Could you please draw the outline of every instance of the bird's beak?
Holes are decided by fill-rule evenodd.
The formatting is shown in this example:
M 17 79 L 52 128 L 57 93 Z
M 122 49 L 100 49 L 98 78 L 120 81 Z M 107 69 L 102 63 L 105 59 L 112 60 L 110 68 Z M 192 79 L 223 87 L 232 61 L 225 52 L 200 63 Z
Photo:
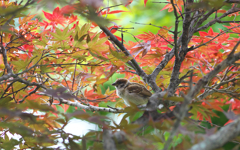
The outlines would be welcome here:
M 116 86 L 116 82 L 111 85 Z

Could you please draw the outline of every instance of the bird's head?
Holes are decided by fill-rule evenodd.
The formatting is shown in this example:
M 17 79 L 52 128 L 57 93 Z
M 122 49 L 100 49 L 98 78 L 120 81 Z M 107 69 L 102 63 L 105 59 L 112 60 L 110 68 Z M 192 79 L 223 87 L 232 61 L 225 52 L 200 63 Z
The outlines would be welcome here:
M 119 78 L 121 79 L 117 79 L 112 85 L 116 87 L 117 89 L 124 88 L 129 84 L 129 81 L 127 79 Z

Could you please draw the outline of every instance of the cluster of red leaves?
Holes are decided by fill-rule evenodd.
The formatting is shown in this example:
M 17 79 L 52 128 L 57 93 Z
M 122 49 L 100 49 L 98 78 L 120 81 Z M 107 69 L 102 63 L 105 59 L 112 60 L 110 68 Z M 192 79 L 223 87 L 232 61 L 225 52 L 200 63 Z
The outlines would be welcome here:
M 183 0 L 173 0 L 173 4 L 177 7 L 175 7 L 178 13 L 182 12 L 182 7 L 184 3 L 183 4 Z M 166 0 L 169 2 L 162 10 L 168 9 L 168 12 L 172 12 L 174 10 L 172 5 L 170 1 L 172 0 Z
M 185 59 L 182 63 L 180 73 L 183 75 L 187 73 L 190 68 L 194 69 L 194 73 L 193 82 L 197 82 L 205 75 L 214 69 L 215 65 L 223 61 L 239 39 L 235 38 L 230 38 L 229 33 L 225 33 L 221 29 L 219 33 L 215 32 L 210 28 L 208 32 L 204 32 L 200 31 L 198 36 L 194 36 L 190 42 L 188 47 L 203 45 L 198 48 L 192 51 L 187 54 Z M 144 71 L 149 74 L 154 70 L 158 63 L 162 61 L 166 53 L 171 49 L 170 47 L 173 42 L 173 35 L 167 31 L 171 28 L 164 27 L 159 30 L 157 34 L 150 33 L 152 32 L 146 33 L 135 36 L 144 42 L 138 44 L 131 42 L 126 46 L 131 52 L 143 68 Z M 211 117 L 217 117 L 215 113 L 212 110 L 224 111 L 220 107 L 228 103 L 231 96 L 224 94 L 214 94 L 202 100 L 202 104 L 191 104 L 194 106 L 192 111 L 195 116 L 200 120 L 205 119 L 211 122 Z M 171 70 L 173 69 L 174 57 L 163 70 L 159 74 L 157 78 L 157 85 L 163 89 L 167 89 L 171 75 Z M 232 29 L 236 33 L 240 33 L 238 28 L 235 27 L 240 25 L 238 24 L 229 24 L 232 26 L 227 26 L 228 29 Z M 234 68 L 231 73 L 233 73 L 232 78 L 236 77 L 238 73 L 238 68 Z M 214 78 L 209 84 L 210 86 L 213 85 L 217 82 L 219 82 L 219 78 Z M 188 88 L 181 87 L 177 92 L 181 91 L 187 94 Z M 235 113 L 239 114 L 239 107 L 232 107 Z M 220 86 L 220 90 L 226 88 L 228 85 Z M 225 72 L 221 72 L 218 76 L 223 77 Z M 189 85 L 186 83 L 181 83 L 180 87 L 181 86 Z M 130 74 L 126 74 L 127 77 L 130 77 Z M 200 92 L 204 92 L 204 88 L 203 90 Z
M 97 26 L 94 22 L 85 24 L 81 26 L 78 21 L 78 17 L 72 14 L 76 9 L 77 6 L 68 5 L 60 9 L 59 7 L 54 9 L 53 13 L 50 13 L 43 11 L 44 15 L 48 21 L 39 22 L 37 19 L 33 20 L 34 15 L 19 18 L 19 29 L 14 29 L 14 34 L 9 34 L 5 35 L 2 42 L 5 45 L 18 36 L 23 36 L 20 38 L 23 42 L 15 44 L 8 44 L 6 48 L 15 47 L 19 48 L 11 48 L 11 53 L 7 54 L 13 66 L 14 71 L 18 73 L 27 66 L 30 67 L 39 61 L 40 67 L 36 67 L 34 74 L 46 73 L 54 78 L 54 80 L 50 81 L 46 84 L 47 86 L 51 85 L 53 89 L 60 85 L 67 87 L 72 90 L 77 90 L 79 83 L 75 80 L 81 80 L 82 87 L 90 84 L 93 86 L 102 84 L 108 80 L 123 63 L 130 59 L 122 53 L 119 54 L 114 51 L 110 51 L 109 48 L 114 49 L 111 45 L 105 33 L 93 31 Z M 105 97 L 101 92 L 101 90 L 98 85 L 97 87 L 90 90 L 85 90 L 84 94 L 80 97 L 91 100 Z M 26 98 L 27 100 L 38 99 L 36 100 L 46 101 L 46 98 L 39 97 L 38 93 L 30 95 Z M 73 74 L 74 65 L 69 65 L 71 67 L 59 65 L 64 64 L 77 63 L 86 64 L 80 67 L 79 66 L 75 72 L 77 74 Z M 28 81 L 34 82 L 38 82 L 35 77 L 28 77 L 31 73 L 31 71 L 24 73 L 23 78 L 28 78 Z M 24 90 L 15 95 L 15 99 L 18 101 L 24 97 Z M 117 31 L 118 26 L 114 25 L 108 28 L 113 34 Z M 119 13 L 123 11 L 108 11 L 108 14 Z M 67 75 L 71 74 L 71 76 L 68 80 L 63 74 Z M 99 101 L 97 102 L 89 102 L 93 105 L 98 105 Z M 30 88 L 27 92 L 31 92 L 35 88 Z M 2 85 L 3 91 L 7 85 Z M 48 78 L 44 74 L 42 78 Z M 68 106 L 66 106 L 63 110 L 67 110 Z M 105 94 L 108 95 L 112 93 L 108 92 Z M 57 26 L 59 25 L 63 26 L 60 28 Z M 13 87 L 7 90 L 11 91 Z M 104 15 L 106 11 L 101 14 Z M 116 37 L 120 40 L 122 38 Z M 120 60 L 114 57 L 120 58 Z M 113 62 L 116 65 L 112 65 Z M 60 76 L 56 76 L 57 73 Z M 17 90 L 20 88 L 14 88 Z

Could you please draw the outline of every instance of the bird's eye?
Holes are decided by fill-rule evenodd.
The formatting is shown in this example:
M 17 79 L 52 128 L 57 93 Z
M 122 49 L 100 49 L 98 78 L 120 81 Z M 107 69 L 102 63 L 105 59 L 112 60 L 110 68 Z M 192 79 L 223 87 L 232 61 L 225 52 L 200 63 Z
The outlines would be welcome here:
M 120 84 L 119 86 L 120 88 L 124 87 L 124 84 Z

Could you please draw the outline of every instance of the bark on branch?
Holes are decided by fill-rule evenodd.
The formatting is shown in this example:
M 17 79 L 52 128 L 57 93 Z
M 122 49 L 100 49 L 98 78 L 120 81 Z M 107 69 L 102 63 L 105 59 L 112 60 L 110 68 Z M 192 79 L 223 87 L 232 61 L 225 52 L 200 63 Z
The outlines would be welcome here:
M 234 138 L 240 134 L 240 117 L 231 123 L 223 127 L 216 133 L 210 136 L 203 141 L 197 144 L 196 144 L 189 149 L 190 150 L 210 150 L 218 148 L 222 146 L 226 143 Z

